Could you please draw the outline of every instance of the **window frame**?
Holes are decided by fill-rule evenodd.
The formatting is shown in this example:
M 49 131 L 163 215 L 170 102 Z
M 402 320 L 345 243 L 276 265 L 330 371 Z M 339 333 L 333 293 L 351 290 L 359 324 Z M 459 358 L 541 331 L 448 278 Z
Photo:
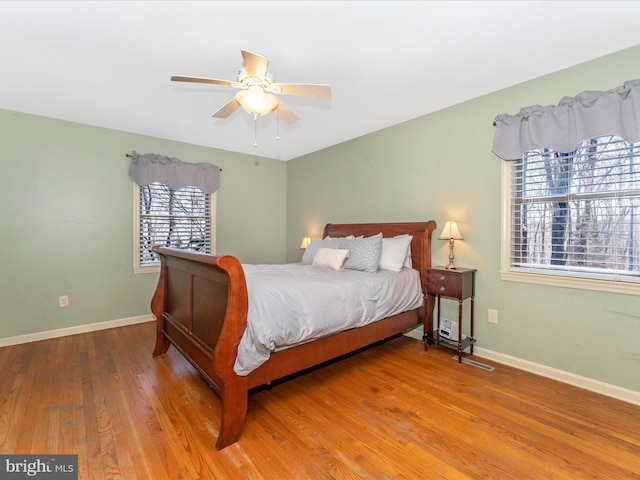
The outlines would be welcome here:
M 624 294 L 640 295 L 640 283 L 611 279 L 582 278 L 568 272 L 557 271 L 541 273 L 534 268 L 527 271 L 526 267 L 521 267 L 519 271 L 511 271 L 511 240 L 510 236 L 512 219 L 511 205 L 512 185 L 512 169 L 513 163 L 509 161 L 502 161 L 501 172 L 501 238 L 500 275 L 501 280 L 549 286 Z
M 160 265 L 140 265 L 140 211 L 141 207 L 140 200 L 140 186 L 134 182 L 133 182 L 133 268 L 134 274 L 155 273 L 160 272 Z M 215 255 L 217 250 L 216 245 L 216 222 L 217 192 L 209 193 L 210 207 L 210 221 L 211 235 L 210 242 L 211 254 Z

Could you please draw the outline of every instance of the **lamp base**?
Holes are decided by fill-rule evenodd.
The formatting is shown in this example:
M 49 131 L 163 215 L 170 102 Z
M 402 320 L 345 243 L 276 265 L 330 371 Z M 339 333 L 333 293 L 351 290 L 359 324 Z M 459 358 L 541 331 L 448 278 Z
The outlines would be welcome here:
M 457 269 L 456 265 L 454 263 L 454 241 L 453 239 L 449 239 L 449 245 L 450 249 L 449 256 L 449 263 L 445 268 L 449 270 L 453 270 Z

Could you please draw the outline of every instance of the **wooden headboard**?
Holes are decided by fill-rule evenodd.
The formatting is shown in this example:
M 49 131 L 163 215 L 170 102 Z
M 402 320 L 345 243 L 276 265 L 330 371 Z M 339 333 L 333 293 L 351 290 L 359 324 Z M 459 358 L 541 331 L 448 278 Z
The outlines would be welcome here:
M 382 233 L 383 237 L 392 237 L 404 234 L 409 234 L 413 236 L 411 247 L 411 251 L 413 267 L 420 272 L 423 291 L 426 293 L 426 269 L 431 267 L 431 243 L 432 233 L 436 226 L 436 222 L 432 220 L 425 222 L 370 223 L 354 224 L 327 224 L 324 229 L 323 236 L 340 237 L 351 235 L 358 236 L 363 235 L 366 237 Z

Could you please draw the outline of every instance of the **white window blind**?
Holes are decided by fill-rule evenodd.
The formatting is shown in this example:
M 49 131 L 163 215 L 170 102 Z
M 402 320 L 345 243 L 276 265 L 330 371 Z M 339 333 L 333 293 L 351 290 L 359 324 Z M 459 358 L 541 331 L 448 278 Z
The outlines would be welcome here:
M 135 185 L 138 192 L 137 204 L 137 267 L 159 266 L 159 260 L 153 252 L 152 247 L 158 245 L 205 253 L 212 253 L 212 195 L 204 193 L 196 187 L 186 187 L 179 189 L 173 189 L 161 183 L 156 182 L 145 186 Z
M 640 143 L 629 143 L 617 136 L 606 136 L 584 141 L 574 152 L 561 153 L 546 149 L 537 149 L 526 152 L 521 159 L 511 162 L 510 231 L 510 271 L 515 272 L 526 272 L 605 280 L 640 282 Z

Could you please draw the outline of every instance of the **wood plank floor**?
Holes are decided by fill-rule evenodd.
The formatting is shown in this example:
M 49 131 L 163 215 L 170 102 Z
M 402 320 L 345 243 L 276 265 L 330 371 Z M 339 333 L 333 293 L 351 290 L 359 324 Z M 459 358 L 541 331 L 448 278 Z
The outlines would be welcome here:
M 401 337 L 250 395 L 248 422 L 240 442 L 218 452 L 214 448 L 220 416 L 219 400 L 174 348 L 162 357 L 152 358 L 155 325 L 148 323 L 87 334 L 0 348 L 0 454 L 78 453 L 80 479 L 519 479 L 640 479 L 640 407 L 612 399 L 500 365 L 490 372 L 454 361 L 450 350 L 423 350 L 420 341 Z

